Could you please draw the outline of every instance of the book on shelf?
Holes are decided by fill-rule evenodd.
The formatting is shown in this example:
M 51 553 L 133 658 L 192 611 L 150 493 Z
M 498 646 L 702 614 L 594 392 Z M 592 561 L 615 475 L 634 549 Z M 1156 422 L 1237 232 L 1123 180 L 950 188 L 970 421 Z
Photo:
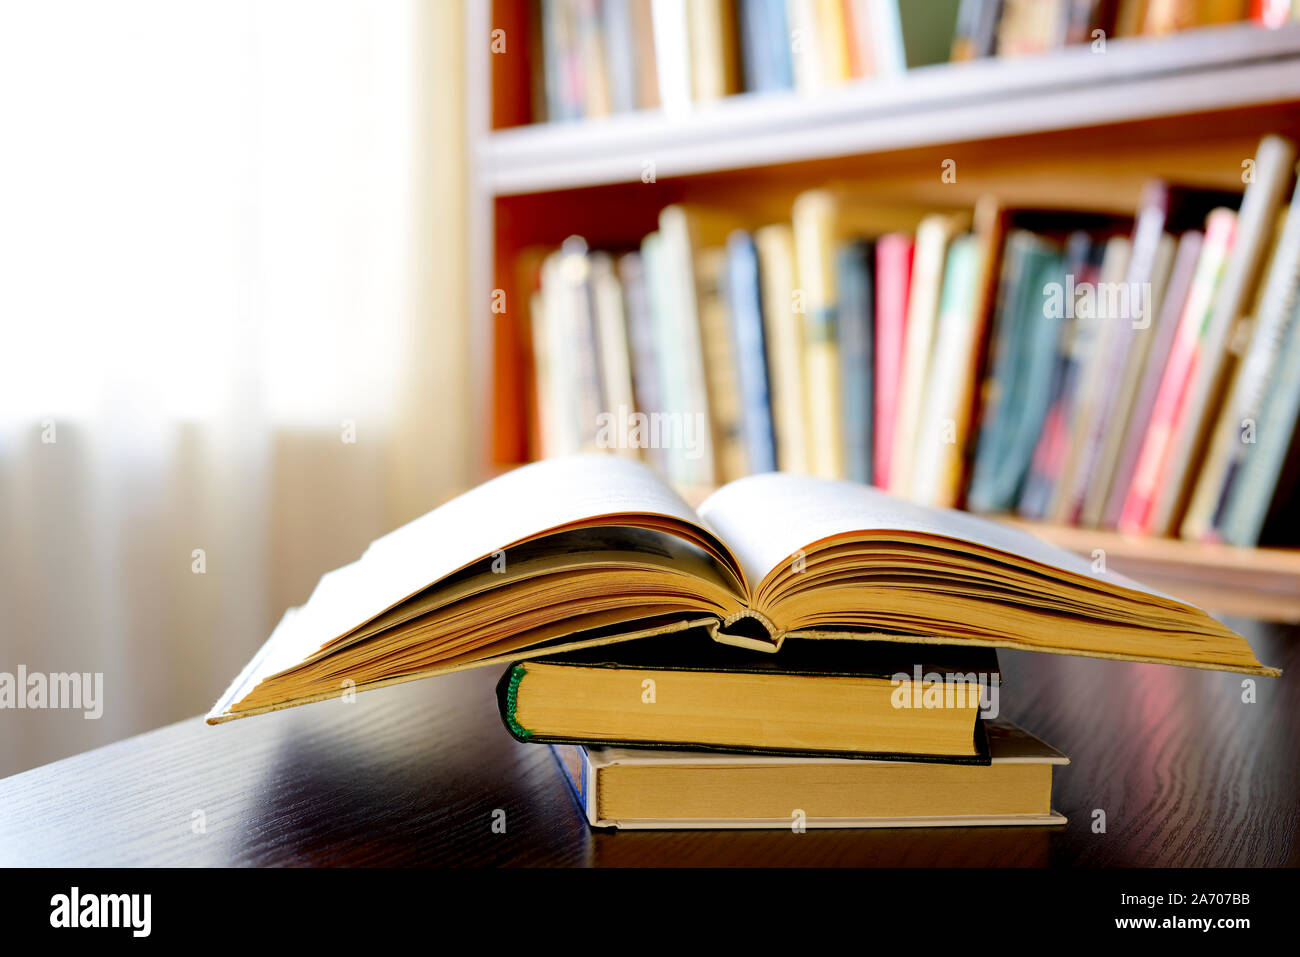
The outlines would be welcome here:
M 1077 524 L 1091 477 L 1090 470 L 1095 421 L 1101 427 L 1105 400 L 1114 387 L 1110 342 L 1133 319 L 1114 306 L 1117 298 L 1098 294 L 1091 308 L 1081 309 L 1083 299 L 1075 303 L 1075 319 L 1073 329 L 1074 355 L 1079 364 L 1065 424 L 1068 431 L 1061 468 L 1046 516 L 1059 524 Z M 1116 235 L 1106 239 L 1102 253 L 1096 290 L 1125 290 L 1124 282 L 1133 246 L 1127 237 Z
M 778 654 L 727 647 L 712 640 L 704 629 L 670 634 L 654 641 L 621 643 L 517 662 L 505 671 L 497 688 L 503 724 L 519 741 L 803 754 L 837 753 L 846 756 L 987 763 L 988 752 L 979 717 L 982 709 L 996 709 L 999 694 L 996 652 L 991 649 L 830 640 L 791 644 Z
M 779 655 L 785 644 L 830 639 L 1006 648 L 1146 661 L 1266 675 L 1278 673 L 1257 660 L 1247 641 L 1200 609 L 1139 584 L 1020 531 L 964 512 L 927 508 L 855 483 L 779 473 L 751 476 L 725 485 L 694 510 L 649 466 L 615 454 L 591 453 L 533 463 L 498 477 L 373 542 L 358 560 L 324 576 L 305 605 L 290 611 L 208 715 L 217 722 L 440 673 L 702 628 L 720 643 Z
M 880 237 L 875 243 L 876 256 L 874 278 L 876 297 L 874 315 L 875 340 L 873 350 L 876 361 L 873 402 L 873 429 L 874 447 L 872 459 L 874 485 L 888 489 L 897 409 L 898 384 L 903 360 L 908 300 L 913 260 L 914 244 L 911 234 L 895 232 Z
M 764 221 L 771 211 L 668 205 L 636 253 L 592 251 L 576 236 L 542 263 L 533 328 L 537 411 L 543 457 L 596 446 L 596 418 L 660 418 L 690 425 L 691 441 L 635 443 L 622 451 L 654 463 L 683 490 L 707 489 L 748 474 L 774 470 L 853 479 L 926 504 L 1147 535 L 1181 532 L 1187 538 L 1218 540 L 1231 488 L 1254 449 L 1249 428 L 1274 375 L 1300 270 L 1296 227 L 1285 229 L 1294 203 L 1294 150 L 1281 136 L 1264 138 L 1244 194 L 1151 181 L 1132 216 L 1002 207 L 990 196 L 968 211 L 879 202 L 867 191 L 843 184 L 797 194 L 787 223 Z M 1244 492 L 1272 503 L 1285 472 L 1256 469 Z M 1270 517 L 1255 538 L 1284 543 L 1295 534 Z
M 904 495 L 911 488 L 913 463 L 929 372 L 939 311 L 943 293 L 943 280 L 949 244 L 964 232 L 969 223 L 969 216 L 962 214 L 935 213 L 928 216 L 917 226 L 900 378 L 889 473 L 889 491 Z
M 1152 416 L 1161 382 L 1180 323 L 1180 317 L 1196 274 L 1204 240 L 1204 232 L 1190 228 L 1178 238 L 1167 286 L 1149 334 L 1139 340 L 1147 343 L 1134 397 L 1127 418 L 1127 425 L 1121 430 L 1122 440 L 1110 482 L 1102 523 L 1107 528 L 1118 528 L 1126 498 L 1129 493 Z
M 1200 345 L 1187 387 L 1185 401 L 1180 405 L 1171 438 L 1169 457 L 1160 477 L 1160 492 L 1155 501 L 1149 524 L 1150 530 L 1160 534 L 1176 533 L 1185 511 L 1192 483 L 1204 457 L 1205 443 L 1234 363 L 1230 344 L 1243 318 L 1259 275 L 1284 194 L 1289 191 L 1295 172 L 1296 151 L 1293 143 L 1283 137 L 1270 135 L 1262 139 L 1253 162 L 1253 174 L 1242 198 L 1235 235 L 1199 339 Z
M 1122 532 L 1140 533 L 1157 530 L 1157 498 L 1176 429 L 1201 346 L 1200 342 L 1229 251 L 1235 239 L 1237 217 L 1234 211 L 1224 208 L 1213 211 L 1208 218 L 1196 269 L 1160 381 L 1130 487 L 1117 525 Z
M 531 74 L 534 121 L 566 122 L 643 109 L 661 109 L 674 114 L 741 92 L 816 93 L 848 83 L 896 76 L 911 68 L 945 62 L 1035 55 L 1076 45 L 1101 43 L 1109 37 L 1163 36 L 1190 29 L 1248 20 L 1272 29 L 1300 19 L 1300 12 L 1285 0 L 515 0 L 529 7 Z
M 581 812 L 592 826 L 637 829 L 676 828 L 763 828 L 786 829 L 854 827 L 1061 825 L 1066 819 L 1051 808 L 1053 768 L 1069 763 L 1064 755 L 1006 719 L 988 722 L 989 764 L 968 764 L 701 752 L 553 744 L 554 752 Z
M 1300 484 L 1300 314 L 1300 302 L 1294 302 L 1265 396 L 1261 401 L 1256 429 L 1257 441 L 1249 445 L 1230 477 L 1221 509 L 1215 516 L 1215 528 L 1224 541 L 1241 546 L 1269 543 L 1269 529 L 1294 529 L 1300 522 L 1300 515 L 1296 515 L 1297 489 Z
M 1057 350 L 1065 345 L 1057 331 L 1057 323 L 1044 321 L 1040 295 L 1049 282 L 1060 281 L 1061 258 L 1051 243 L 1028 230 L 1017 228 L 1008 234 L 1002 263 L 997 307 L 990 348 L 989 369 L 982 397 L 984 410 L 967 495 L 968 508 L 989 513 L 1013 510 L 1029 477 L 1035 451 L 1050 406 L 1053 375 L 1059 376 Z
M 804 372 L 804 343 L 802 317 L 796 307 L 795 253 L 792 228 L 784 224 L 772 224 L 755 230 L 754 236 L 759 268 L 770 398 L 778 469 L 800 474 L 809 471 L 808 401 Z
M 741 474 L 777 470 L 776 443 L 773 427 L 771 391 L 767 363 L 768 351 L 765 332 L 758 254 L 753 237 L 748 231 L 736 230 L 727 237 L 725 272 L 728 316 L 721 321 L 732 331 L 741 408 L 741 446 L 745 459 Z
M 841 365 L 839 406 L 843 417 L 841 432 L 843 471 L 846 478 L 868 484 L 873 477 L 875 340 L 875 246 L 870 240 L 852 240 L 839 246 L 834 254 L 838 296 L 835 319 Z
M 1293 194 L 1289 210 L 1275 229 L 1268 269 L 1246 324 L 1250 336 L 1237 336 L 1248 343 L 1232 374 L 1231 385 L 1221 405 L 1218 418 L 1207 440 L 1207 454 L 1196 479 L 1194 492 L 1181 528 L 1182 537 L 1194 539 L 1219 538 L 1215 523 L 1235 475 L 1256 439 L 1260 407 L 1276 373 L 1282 344 L 1293 315 L 1300 279 L 1300 200 L 1300 195 Z

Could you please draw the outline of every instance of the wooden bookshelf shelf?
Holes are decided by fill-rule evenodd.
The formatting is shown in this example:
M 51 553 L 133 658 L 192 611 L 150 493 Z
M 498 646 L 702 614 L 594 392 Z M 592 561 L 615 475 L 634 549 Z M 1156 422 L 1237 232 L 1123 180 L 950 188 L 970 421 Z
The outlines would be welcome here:
M 1300 100 L 1300 23 L 1273 30 L 1242 24 L 1192 31 L 1165 38 L 1112 40 L 1100 54 L 1084 46 L 1017 60 L 994 59 L 916 68 L 899 78 L 858 82 L 811 97 L 792 93 L 733 96 L 675 116 L 656 111 L 621 114 L 594 121 L 530 125 L 486 132 L 473 155 L 483 187 L 496 197 L 640 181 L 645 162 L 652 159 L 659 179 L 902 150 L 945 143 L 966 142 L 1263 106 Z

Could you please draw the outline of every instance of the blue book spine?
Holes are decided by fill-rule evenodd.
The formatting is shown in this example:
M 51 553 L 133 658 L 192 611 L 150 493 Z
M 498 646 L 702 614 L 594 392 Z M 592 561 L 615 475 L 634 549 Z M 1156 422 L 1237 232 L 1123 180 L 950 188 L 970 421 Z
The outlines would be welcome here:
M 742 431 L 751 473 L 774 471 L 776 467 L 775 445 L 772 421 L 757 253 L 752 237 L 746 232 L 736 231 L 727 240 L 727 296 L 737 360 L 737 369 L 742 401 Z
M 605 63 L 608 75 L 612 110 L 616 112 L 627 112 L 637 109 L 637 91 L 635 46 L 628 7 L 629 0 L 602 0 L 601 13 L 604 38 Z
M 839 247 L 836 258 L 838 297 L 837 318 L 840 351 L 844 456 L 846 475 L 851 481 L 870 484 L 873 468 L 874 420 L 874 288 L 872 269 L 874 246 L 870 242 L 854 241 Z
M 778 90 L 793 90 L 795 86 L 790 31 L 785 0 L 763 0 L 768 28 L 767 34 L 770 59 L 770 85 L 767 89 Z
M 739 0 L 736 10 L 739 26 L 742 68 L 746 91 L 761 92 L 793 89 L 793 77 L 790 46 L 784 0 Z

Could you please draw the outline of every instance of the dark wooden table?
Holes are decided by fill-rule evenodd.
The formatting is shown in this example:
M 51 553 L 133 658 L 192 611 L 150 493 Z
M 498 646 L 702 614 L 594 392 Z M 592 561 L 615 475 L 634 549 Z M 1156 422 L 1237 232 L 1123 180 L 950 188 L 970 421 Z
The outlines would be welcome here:
M 1256 679 L 1256 704 L 1242 703 L 1242 676 L 1168 667 L 1020 653 L 1003 653 L 1002 711 L 1071 756 L 1073 764 L 1057 771 L 1055 805 L 1070 819 L 1065 827 L 727 832 L 592 832 L 578 814 L 547 747 L 516 743 L 500 725 L 492 692 L 497 670 L 466 672 L 361 694 L 353 704 L 332 701 L 210 728 L 196 718 L 0 781 L 0 865 L 790 865 L 1223 866 L 1300 864 L 1300 628 L 1233 620 L 1264 662 L 1285 668 L 1282 679 Z M 491 822 L 497 809 L 505 812 L 506 833 L 494 833 Z M 1105 812 L 1105 833 L 1093 832 L 1095 808 Z

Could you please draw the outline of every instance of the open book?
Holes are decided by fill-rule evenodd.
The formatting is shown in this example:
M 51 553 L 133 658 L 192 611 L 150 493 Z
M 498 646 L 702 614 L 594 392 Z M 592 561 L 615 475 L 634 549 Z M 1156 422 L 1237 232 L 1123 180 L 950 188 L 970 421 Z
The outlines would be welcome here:
M 207 716 L 214 723 L 431 675 L 704 626 L 718 642 L 779 653 L 784 642 L 834 638 L 989 646 L 1137 660 L 1267 675 L 1279 673 L 1260 664 L 1246 641 L 1200 609 L 1111 573 L 1095 573 L 1088 561 L 1018 531 L 967 513 L 914 505 L 863 485 L 777 473 L 752 476 L 725 485 L 694 510 L 651 469 L 629 459 L 598 453 L 542 461 L 500 476 L 373 542 L 359 560 L 323 576 L 306 605 L 291 610 Z

